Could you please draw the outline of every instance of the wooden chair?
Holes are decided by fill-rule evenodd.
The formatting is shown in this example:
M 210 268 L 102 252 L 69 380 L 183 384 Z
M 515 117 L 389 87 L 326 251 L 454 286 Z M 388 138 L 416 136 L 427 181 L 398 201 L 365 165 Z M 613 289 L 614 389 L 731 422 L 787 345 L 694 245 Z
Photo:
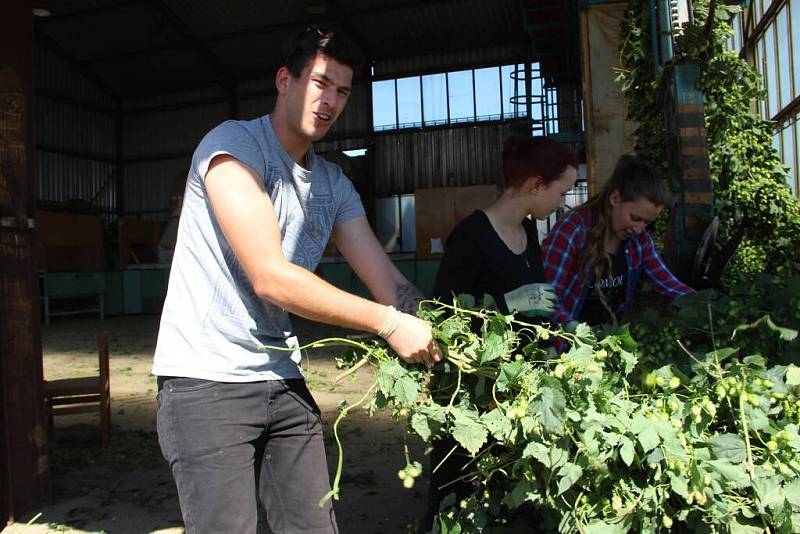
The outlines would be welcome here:
M 61 379 L 46 381 L 44 385 L 46 408 L 48 412 L 50 435 L 53 431 L 53 416 L 100 411 L 101 446 L 106 447 L 109 440 L 111 411 L 110 402 L 109 361 L 109 340 L 107 334 L 99 334 L 97 338 L 97 342 L 99 365 L 99 375 L 85 377 Z

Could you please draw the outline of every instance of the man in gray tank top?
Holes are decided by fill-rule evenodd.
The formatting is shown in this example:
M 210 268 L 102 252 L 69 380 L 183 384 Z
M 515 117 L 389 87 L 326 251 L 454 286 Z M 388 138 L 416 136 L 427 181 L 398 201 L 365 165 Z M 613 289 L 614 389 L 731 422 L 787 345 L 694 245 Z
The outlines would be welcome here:
M 277 101 L 271 114 L 251 121 L 226 121 L 209 132 L 195 150 L 188 177 L 152 372 L 159 377 L 158 431 L 160 446 L 176 481 L 186 532 L 255 533 L 258 501 L 263 507 L 272 533 L 337 533 L 332 505 L 317 506 L 330 488 L 318 409 L 302 378 L 297 338 L 293 335 L 288 312 L 317 321 L 379 334 L 406 362 L 431 364 L 442 359 L 428 325 L 412 315 L 419 294 L 390 261 L 367 223 L 359 196 L 339 167 L 315 155 L 310 144 L 322 138 L 340 114 L 348 98 L 361 54 L 343 35 L 310 27 L 299 35 L 276 76 Z M 313 274 L 330 237 L 378 302 L 370 301 L 339 290 Z

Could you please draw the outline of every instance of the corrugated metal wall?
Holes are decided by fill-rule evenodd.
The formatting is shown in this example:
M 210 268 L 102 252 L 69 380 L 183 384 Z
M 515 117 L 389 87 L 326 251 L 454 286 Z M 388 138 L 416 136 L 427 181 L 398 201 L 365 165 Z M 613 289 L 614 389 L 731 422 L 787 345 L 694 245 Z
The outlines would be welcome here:
M 89 80 L 77 73 L 75 68 L 45 46 L 36 46 L 35 51 L 35 102 L 36 170 L 38 182 L 38 199 L 46 202 L 69 202 L 76 209 L 76 201 L 86 208 L 88 203 L 107 212 L 114 211 L 116 204 L 113 170 L 116 146 L 114 100 Z
M 124 117 L 122 135 L 123 159 L 126 163 L 132 159 L 158 159 L 178 153 L 191 154 L 194 149 L 205 134 L 216 125 L 229 118 L 230 105 L 226 102 L 215 104 L 189 107 L 167 111 L 160 111 L 144 114 Z
M 364 135 L 370 131 L 372 126 L 370 122 L 371 111 L 370 94 L 370 88 L 368 83 L 360 83 L 353 86 L 351 95 L 344 110 L 326 137 L 331 138 L 356 137 Z
M 182 189 L 186 179 L 190 162 L 190 156 L 171 159 L 125 164 L 124 171 L 123 193 L 125 202 L 125 214 L 134 214 L 143 219 L 165 220 L 169 217 L 170 199 L 175 192 Z
M 504 139 L 514 131 L 514 123 L 494 123 L 489 124 L 443 129 L 383 134 L 375 138 L 376 192 L 377 196 L 411 193 L 417 188 L 495 184 L 500 183 L 501 177 L 500 157 Z
M 230 117 L 230 102 L 223 101 L 200 105 L 193 105 L 160 111 L 138 111 L 131 115 L 127 114 L 123 117 L 122 139 L 123 155 L 123 180 L 124 210 L 126 214 L 134 214 L 146 218 L 165 219 L 169 217 L 170 198 L 178 182 L 186 178 L 194 149 L 209 130 Z M 133 109 L 149 107 L 153 102 L 130 102 Z M 160 104 L 172 106 L 174 102 L 166 103 Z
M 170 198 L 177 181 L 185 179 L 194 149 L 205 134 L 219 123 L 231 117 L 231 104 L 220 89 L 133 100 L 125 103 L 122 140 L 123 150 L 123 188 L 125 212 L 147 218 L 167 218 Z M 369 92 L 367 83 L 356 85 L 344 111 L 325 140 L 315 146 L 316 150 L 322 152 L 364 147 L 363 133 L 369 129 Z M 234 107 L 238 119 L 250 120 L 267 114 L 273 108 L 275 99 L 274 86 L 269 80 L 257 80 L 240 85 Z
M 118 190 L 114 173 L 118 156 L 121 165 L 124 212 L 148 218 L 165 218 L 169 216 L 170 198 L 176 187 L 186 176 L 193 150 L 206 132 L 235 113 L 239 119 L 250 119 L 266 114 L 272 109 L 275 97 L 273 81 L 268 78 L 240 83 L 234 101 L 220 88 L 125 100 L 121 110 L 121 154 L 116 154 L 116 120 L 114 99 L 105 95 L 54 55 L 40 52 L 37 58 L 37 72 L 42 72 L 41 93 L 59 95 L 63 98 L 39 96 L 37 117 L 38 155 L 41 200 L 65 201 L 76 198 L 101 204 L 111 211 L 116 210 Z M 415 188 L 497 183 L 500 176 L 499 158 L 503 140 L 515 128 L 513 123 L 482 124 L 439 129 L 373 134 L 370 125 L 371 111 L 369 80 L 364 79 L 355 85 L 347 106 L 326 139 L 314 145 L 318 153 L 368 147 L 373 149 L 375 192 L 378 196 L 413 193 Z M 392 71 L 423 70 L 446 63 L 466 66 L 497 61 L 497 57 L 520 58 L 520 49 L 510 48 L 399 60 L 381 65 L 378 74 Z

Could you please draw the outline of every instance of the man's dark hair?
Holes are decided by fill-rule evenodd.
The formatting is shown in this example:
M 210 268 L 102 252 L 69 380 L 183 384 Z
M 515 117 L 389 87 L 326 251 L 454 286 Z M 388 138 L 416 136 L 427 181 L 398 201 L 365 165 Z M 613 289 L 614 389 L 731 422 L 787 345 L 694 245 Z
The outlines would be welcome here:
M 328 29 L 315 26 L 309 26 L 298 35 L 288 48 L 284 65 L 294 78 L 299 78 L 308 62 L 318 54 L 322 54 L 352 68 L 354 73 L 358 72 L 363 61 L 363 53 L 355 43 L 344 34 Z

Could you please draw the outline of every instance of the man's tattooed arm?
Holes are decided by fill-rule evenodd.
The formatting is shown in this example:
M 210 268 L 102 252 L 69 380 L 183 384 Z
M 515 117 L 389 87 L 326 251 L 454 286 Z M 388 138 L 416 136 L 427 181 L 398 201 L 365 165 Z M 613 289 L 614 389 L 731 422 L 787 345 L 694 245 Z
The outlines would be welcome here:
M 420 291 L 411 283 L 397 285 L 395 289 L 396 300 L 397 302 L 397 309 L 407 314 L 415 315 L 419 305 L 419 303 L 424 297 Z

